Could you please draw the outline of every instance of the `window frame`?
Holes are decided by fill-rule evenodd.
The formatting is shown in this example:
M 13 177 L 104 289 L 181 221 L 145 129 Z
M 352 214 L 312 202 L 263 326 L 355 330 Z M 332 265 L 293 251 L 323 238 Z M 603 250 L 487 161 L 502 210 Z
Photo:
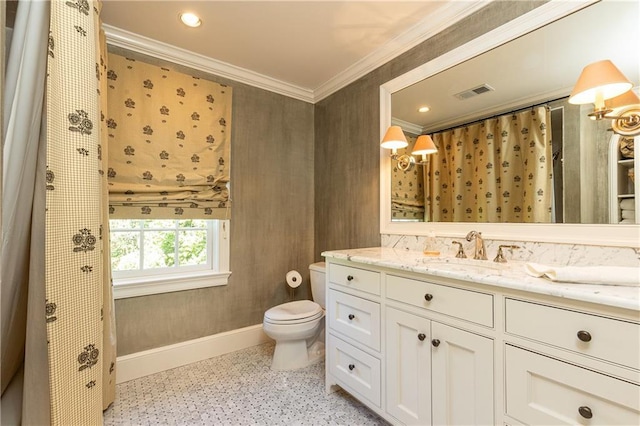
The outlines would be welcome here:
M 206 265 L 190 265 L 177 267 L 174 273 L 171 268 L 156 268 L 144 270 L 126 271 L 113 271 L 113 289 L 114 299 L 119 299 L 186 290 L 226 285 L 231 274 L 229 267 L 229 220 L 225 219 L 213 220 L 207 218 L 207 255 L 208 261 Z M 156 229 L 132 229 L 133 232 L 139 232 L 142 239 L 145 231 L 152 231 Z M 141 251 L 143 253 L 142 244 Z

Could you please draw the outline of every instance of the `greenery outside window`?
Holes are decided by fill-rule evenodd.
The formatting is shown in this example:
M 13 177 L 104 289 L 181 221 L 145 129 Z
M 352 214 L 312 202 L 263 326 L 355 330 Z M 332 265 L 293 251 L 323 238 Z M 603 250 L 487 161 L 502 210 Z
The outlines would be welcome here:
M 140 219 L 125 220 L 110 220 L 111 254 L 115 298 L 121 298 L 227 284 L 228 275 L 228 220 L 218 220 L 186 219 L 180 220 Z

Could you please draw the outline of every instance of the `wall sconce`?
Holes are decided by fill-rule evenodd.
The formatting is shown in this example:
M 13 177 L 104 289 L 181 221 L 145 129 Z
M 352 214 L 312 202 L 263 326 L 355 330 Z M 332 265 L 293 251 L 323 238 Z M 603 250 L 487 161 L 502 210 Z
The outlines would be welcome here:
M 610 115 L 614 111 L 611 101 L 608 106 L 606 102 L 631 91 L 633 85 L 610 60 L 603 60 L 587 65 L 583 70 L 569 98 L 569 104 L 582 104 L 595 103 L 594 111 L 588 115 L 594 120 L 612 119 L 612 127 L 615 133 L 627 136 L 634 136 L 640 134 L 640 104 L 636 95 L 632 91 L 635 101 L 630 95 L 630 100 L 621 99 L 617 100 L 618 106 L 622 105 L 618 102 L 629 102 L 614 115 Z
M 385 134 L 380 146 L 385 149 L 391 149 L 391 160 L 398 160 L 398 168 L 403 171 L 409 171 L 413 166 L 415 160 L 412 156 L 405 154 L 398 156 L 397 149 L 401 149 L 408 146 L 408 142 L 401 127 L 399 126 L 390 126 Z
M 403 131 L 400 126 L 390 126 L 386 132 L 384 137 L 380 145 L 383 148 L 392 150 L 391 157 L 393 159 L 398 159 L 397 149 L 401 149 L 407 147 L 408 143 Z
M 432 139 L 429 135 L 420 135 L 417 139 L 412 152 L 412 155 L 421 155 L 422 157 L 418 164 L 425 165 L 427 164 L 427 155 L 437 153 L 437 149 Z

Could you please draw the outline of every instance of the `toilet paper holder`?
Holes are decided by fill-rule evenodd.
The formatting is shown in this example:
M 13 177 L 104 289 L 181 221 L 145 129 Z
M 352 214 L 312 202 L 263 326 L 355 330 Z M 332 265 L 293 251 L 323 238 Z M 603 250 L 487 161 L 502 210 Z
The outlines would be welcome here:
M 285 275 L 286 282 L 289 288 L 289 296 L 292 301 L 295 295 L 295 289 L 301 285 L 302 281 L 302 277 L 299 272 L 295 270 L 290 270 L 292 271 L 287 272 L 286 277 Z

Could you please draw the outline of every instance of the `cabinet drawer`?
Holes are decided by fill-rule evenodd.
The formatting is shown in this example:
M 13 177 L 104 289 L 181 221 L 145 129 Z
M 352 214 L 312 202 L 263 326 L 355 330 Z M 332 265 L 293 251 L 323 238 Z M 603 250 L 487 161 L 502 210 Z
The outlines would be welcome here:
M 330 373 L 340 382 L 346 386 L 348 390 L 352 389 L 379 407 L 381 402 L 381 365 L 380 360 L 354 347 L 342 340 L 330 334 L 328 340 L 328 360 Z
M 507 345 L 506 350 L 506 411 L 508 415 L 526 424 L 636 425 L 640 424 L 640 390 L 639 386 L 528 351 Z M 590 412 L 592 417 L 588 419 Z
M 440 313 L 490 327 L 493 327 L 493 299 L 492 295 L 421 281 L 388 275 L 386 283 L 386 297 L 399 301 Z
M 336 264 L 329 264 L 329 281 L 332 283 L 378 295 L 380 295 L 380 273 L 373 271 Z
M 557 308 L 511 299 L 506 299 L 506 331 L 513 334 L 569 350 L 588 355 L 636 369 L 640 369 L 640 325 L 629 322 L 611 319 L 594 315 Z
M 380 351 L 380 304 L 331 289 L 329 290 L 328 307 L 329 327 L 377 351 Z

